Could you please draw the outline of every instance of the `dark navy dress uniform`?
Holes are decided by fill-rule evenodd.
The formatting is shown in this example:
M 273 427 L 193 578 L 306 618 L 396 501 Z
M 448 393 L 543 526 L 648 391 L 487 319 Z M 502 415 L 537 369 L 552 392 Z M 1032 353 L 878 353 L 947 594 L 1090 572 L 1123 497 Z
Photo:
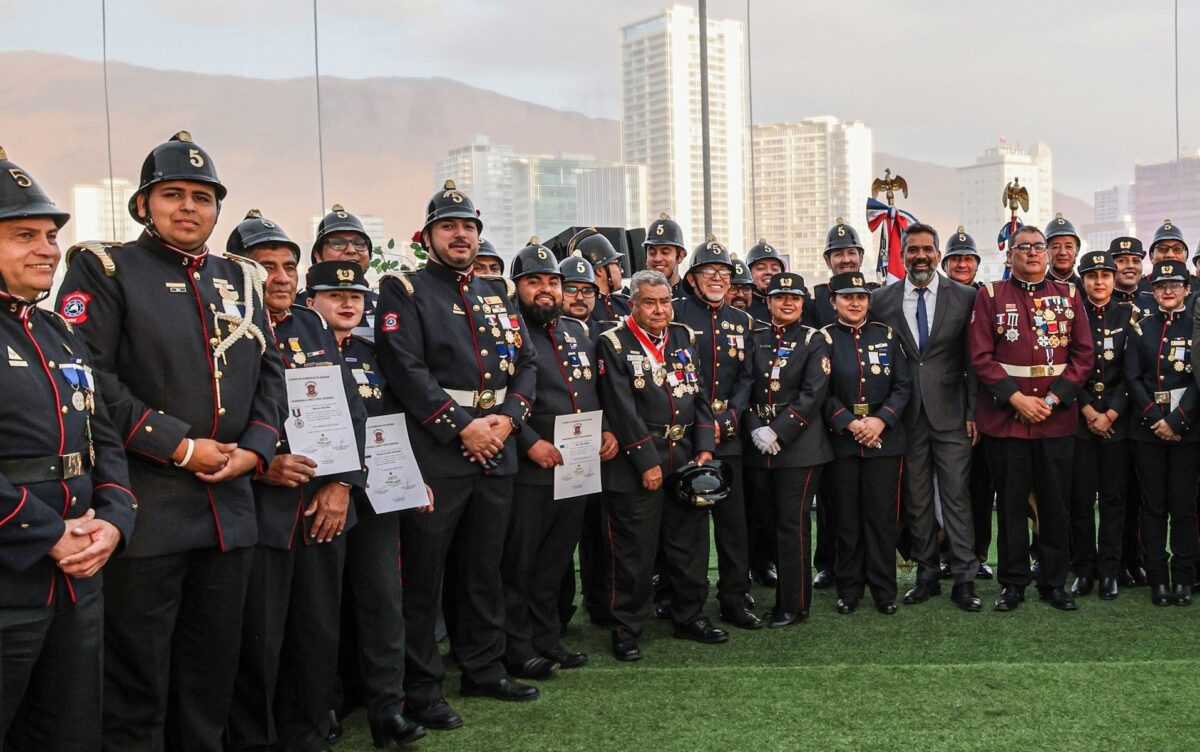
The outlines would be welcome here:
M 184 438 L 208 438 L 254 452 L 264 470 L 276 451 L 284 397 L 283 371 L 262 301 L 261 267 L 247 260 L 215 256 L 206 248 L 192 255 L 169 246 L 148 232 L 121 247 L 94 247 L 75 256 L 60 289 L 58 308 L 83 336 L 95 358 L 100 391 L 128 455 L 132 487 L 140 501 L 138 528 L 122 558 L 109 564 L 105 586 L 105 743 L 108 750 L 161 749 L 169 706 L 172 714 L 166 745 L 207 750 L 217 743 L 227 718 L 241 635 L 241 613 L 258 530 L 249 475 L 211 485 L 173 464 L 170 457 Z
M 797 622 L 808 616 L 812 595 L 810 510 L 823 467 L 833 456 L 821 413 L 831 367 L 826 334 L 797 322 L 785 326 L 771 325 L 755 329 L 750 358 L 754 377 L 750 402 L 743 420 L 743 433 L 746 438 L 746 470 L 754 497 L 765 502 L 771 528 L 775 532 L 773 560 L 777 562 L 778 574 L 774 620 L 791 613 Z M 773 455 L 762 452 L 752 442 L 753 431 L 766 425 L 778 436 L 780 450 Z M 772 279 L 772 287 L 789 273 L 781 273 Z
M 596 305 L 591 317 L 603 330 L 617 323 L 623 318 L 629 315 L 631 311 L 629 297 L 621 292 L 605 293 L 597 293 Z
M 65 532 L 64 520 L 80 518 L 90 509 L 121 532 L 116 556 L 132 537 L 138 505 L 130 488 L 125 454 L 106 409 L 86 345 L 60 317 L 0 291 L 0 339 L 7 354 L 0 361 L 5 400 L 0 405 L 0 747 L 7 749 L 98 750 L 101 718 L 103 608 L 102 583 L 108 566 L 85 580 L 66 575 L 48 555 Z
M 347 538 L 339 536 L 329 543 L 319 543 L 311 536 L 314 517 L 303 514 L 319 490 L 330 483 L 342 482 L 361 489 L 365 484 L 365 471 L 359 470 L 329 475 L 319 475 L 300 487 L 272 485 L 259 478 L 253 481 L 259 532 L 244 611 L 241 655 L 229 723 L 229 749 L 260 749 L 276 744 L 285 749 L 322 749 L 329 734 L 329 699 L 336 690 L 342 580 Z M 306 307 L 293 305 L 285 314 L 272 316 L 280 365 L 288 370 L 343 364 L 334 335 L 320 315 Z M 366 412 L 349 372 L 344 373 L 343 385 L 361 456 Z M 276 452 L 277 456 L 292 452 L 285 433 Z M 343 530 L 354 527 L 355 517 L 352 504 Z
M 375 313 L 378 302 L 378 294 L 372 290 L 364 291 L 364 309 L 363 316 L 353 330 L 352 334 L 368 341 L 368 343 L 373 342 L 375 334 Z M 312 292 L 306 289 L 298 292 L 295 302 L 297 306 L 306 306 Z
M 458 628 L 452 627 L 451 641 L 463 673 L 464 687 L 497 682 L 505 677 L 504 607 L 500 563 L 518 460 L 515 435 L 510 435 L 493 468 L 485 469 L 464 457 L 458 435 L 474 418 L 496 414 L 520 424 L 532 408 L 536 378 L 533 345 L 504 280 L 460 273 L 432 259 L 421 271 L 384 277 L 376 317 L 376 353 L 390 392 L 404 409 L 415 457 L 435 495 L 435 511 L 429 514 L 406 509 L 401 515 L 404 614 L 407 630 L 405 691 L 410 702 L 420 706 L 440 700 L 445 672 L 434 633 L 444 571 L 453 573 Z
M 1071 563 L 1076 577 L 1117 580 L 1121 568 L 1128 481 L 1131 468 L 1129 435 L 1130 405 L 1124 374 L 1126 340 L 1133 335 L 1134 308 L 1119 302 L 1114 297 L 1101 307 L 1088 300 L 1084 302 L 1094 343 L 1094 366 L 1077 398 L 1082 408 L 1089 405 L 1099 413 L 1116 412 L 1110 437 L 1100 437 L 1090 430 L 1081 411 L 1077 433 L 1072 484 L 1071 528 Z M 1096 522 L 1097 504 L 1099 511 L 1099 528 Z
M 554 499 L 554 469 L 544 469 L 529 459 L 526 452 L 540 440 L 553 442 L 556 417 L 600 410 L 596 353 L 584 322 L 562 315 L 550 325 L 528 324 L 536 354 L 537 396 L 516 440 L 519 462 L 514 491 L 514 500 L 504 553 L 503 568 L 506 609 L 506 659 L 509 666 L 518 667 L 531 659 L 561 653 L 559 597 L 565 571 L 573 570 L 572 555 L 580 536 L 587 496 Z
M 835 458 L 828 470 L 830 496 L 834 504 L 838 532 L 836 574 L 839 598 L 853 610 L 867 586 L 880 609 L 894 604 L 897 589 L 895 555 L 900 519 L 900 486 L 902 459 L 907 447 L 902 415 L 911 393 L 911 379 L 906 357 L 890 326 L 875 321 L 855 328 L 840 322 L 822 330 L 829 336 L 832 367 L 829 390 L 823 407 Z M 885 424 L 880 447 L 866 447 L 856 441 L 848 429 L 854 419 L 876 417 Z M 838 286 L 838 290 L 866 291 L 861 283 Z M 849 277 L 861 280 L 861 273 L 849 273 Z
M 750 587 L 747 513 L 744 495 L 743 463 L 744 447 L 740 428 L 749 400 L 753 379 L 750 359 L 754 321 L 748 313 L 722 303 L 715 308 L 693 294 L 674 300 L 674 320 L 690 327 L 695 334 L 699 367 L 705 374 L 705 396 L 709 401 L 720 436 L 714 457 L 723 461 L 733 470 L 729 497 L 712 508 L 712 513 L 718 568 L 717 600 L 722 611 L 743 608 Z
M 1198 547 L 1195 493 L 1200 473 L 1200 433 L 1191 429 L 1200 407 L 1200 390 L 1192 370 L 1192 317 L 1184 311 L 1159 312 L 1135 323 L 1126 346 L 1124 373 L 1129 392 L 1131 420 L 1130 433 L 1138 479 L 1142 490 L 1141 536 L 1150 586 L 1170 586 L 1185 589 L 1189 599 L 1194 582 Z M 1175 442 L 1163 441 L 1154 434 L 1151 427 L 1163 419 L 1181 439 Z M 1172 273 L 1161 276 L 1186 279 L 1186 267 L 1180 262 L 1159 262 L 1155 267 L 1171 267 Z M 1168 525 L 1170 529 L 1170 558 L 1167 553 Z
M 662 531 L 664 568 L 672 588 L 671 618 L 678 629 L 703 618 L 703 607 L 707 598 L 708 512 L 664 499 L 663 490 L 649 491 L 642 486 L 642 473 L 654 467 L 661 468 L 664 484 L 673 472 L 691 462 L 698 453 L 715 449 L 712 410 L 695 346 L 695 335 L 686 325 L 671 323 L 661 335 L 661 357 L 647 349 L 634 334 L 635 321 L 631 317 L 603 334 L 595 347 L 599 370 L 599 393 L 606 417 L 622 448 L 618 455 L 603 465 L 604 511 L 613 578 L 609 604 L 615 639 L 639 638 L 651 614 L 654 557 Z

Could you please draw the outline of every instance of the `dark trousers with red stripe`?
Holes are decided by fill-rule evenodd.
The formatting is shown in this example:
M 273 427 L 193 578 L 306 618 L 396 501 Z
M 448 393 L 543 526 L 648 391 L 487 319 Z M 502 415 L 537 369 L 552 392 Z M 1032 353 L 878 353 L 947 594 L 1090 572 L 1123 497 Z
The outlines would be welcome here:
M 897 594 L 895 553 L 898 534 L 899 495 L 902 457 L 896 456 L 865 458 L 855 457 L 836 459 L 828 466 L 828 487 L 837 504 L 836 517 L 838 535 L 836 564 L 834 568 L 840 598 L 857 602 L 868 587 L 876 603 L 894 602 Z
M 1091 433 L 1077 436 L 1072 483 L 1071 512 L 1071 555 L 1072 569 L 1077 577 L 1117 577 L 1121 567 L 1130 454 L 1130 443 L 1128 439 L 1105 441 Z M 1097 505 L 1099 512 L 1099 525 L 1097 530 L 1096 515 Z
M 775 532 L 774 546 L 776 550 L 778 582 L 775 605 L 775 613 L 807 613 L 811 604 L 812 581 L 810 509 L 821 474 L 821 467 L 798 467 L 777 469 L 751 468 L 746 471 L 751 482 L 752 492 L 758 503 L 764 503 L 768 508 Z
M 1029 519 L 1030 510 L 1029 499 L 1031 492 L 1035 494 L 1037 506 L 1036 517 L 1038 527 L 1037 548 L 1040 564 L 1038 588 L 1064 588 L 1069 566 L 1069 509 L 1075 436 L 1026 439 L 985 436 L 991 474 L 997 493 L 999 569 L 996 576 L 1001 585 L 1028 586 L 1031 582 Z
M 1148 582 L 1152 585 L 1194 585 L 1198 551 L 1196 494 L 1200 470 L 1200 450 L 1195 443 L 1156 443 L 1132 441 L 1136 470 L 1142 493 L 1141 531 Z M 1169 529 L 1170 556 L 1167 551 Z
M 501 568 L 504 585 L 505 605 L 506 659 L 509 666 L 516 667 L 533 658 L 559 648 L 560 623 L 558 605 L 564 572 L 571 564 L 571 557 L 580 533 L 586 497 L 555 500 L 553 485 L 533 485 L 517 483 L 514 489 L 514 500 Z
M 33 608 L 0 608 L 0 748 L 9 752 L 97 752 L 100 748 L 103 618 L 103 597 L 99 589 L 81 597 L 73 604 L 61 580 L 56 584 L 63 589 L 50 605 Z

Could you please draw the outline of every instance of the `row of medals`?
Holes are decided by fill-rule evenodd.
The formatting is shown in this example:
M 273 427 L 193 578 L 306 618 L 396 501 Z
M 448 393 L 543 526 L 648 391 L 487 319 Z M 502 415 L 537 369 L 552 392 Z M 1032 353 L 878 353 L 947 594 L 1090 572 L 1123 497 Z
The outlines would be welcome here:
M 1168 362 L 1173 362 L 1173 369 L 1177 372 L 1191 372 L 1192 368 L 1190 364 L 1175 358 L 1175 353 L 1176 347 L 1173 346 L 1168 348 L 1167 357 Z M 1107 351 L 1105 357 L 1110 359 Z M 1189 342 L 1189 349 L 1190 347 L 1190 340 Z
M 641 360 L 643 371 L 650 372 L 655 386 L 661 387 L 666 381 L 668 371 L 664 368 L 654 368 L 649 360 Z M 671 394 L 677 399 L 681 398 L 686 394 L 693 394 L 698 392 L 699 388 L 695 382 L 687 382 L 673 387 Z M 634 388 L 641 389 L 646 387 L 646 381 L 644 375 L 640 374 L 633 379 Z M 695 365 L 689 361 L 684 368 L 685 372 L 690 373 L 695 372 Z

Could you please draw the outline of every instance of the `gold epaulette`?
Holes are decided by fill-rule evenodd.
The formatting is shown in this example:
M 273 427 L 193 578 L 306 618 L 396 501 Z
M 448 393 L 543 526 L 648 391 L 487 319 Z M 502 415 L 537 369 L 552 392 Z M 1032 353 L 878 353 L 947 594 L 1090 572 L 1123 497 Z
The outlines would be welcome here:
M 96 256 L 100 262 L 106 277 L 115 277 L 117 270 L 115 262 L 109 249 L 114 245 L 100 241 L 84 241 L 71 246 L 66 253 L 65 258 L 66 265 L 69 267 L 74 257 L 81 251 L 85 250 Z
M 686 324 L 679 322 L 670 322 L 669 325 L 683 328 L 687 331 L 689 340 L 689 345 L 695 345 L 696 333 L 691 327 Z
M 617 354 L 622 353 L 622 347 L 620 339 L 617 335 L 617 331 L 621 327 L 617 326 L 607 330 L 602 333 L 601 336 L 608 340 Z
M 380 281 L 381 287 L 384 280 L 391 279 L 397 280 L 402 286 L 407 294 L 411 299 L 415 294 L 415 289 L 411 282 L 408 278 L 407 273 L 399 272 L 390 272 L 382 276 Z
M 818 333 L 824 337 L 826 344 L 832 345 L 832 339 L 830 335 L 826 330 L 835 325 L 831 324 L 818 330 L 811 327 L 806 327 L 809 331 L 806 336 L 805 343 L 806 345 L 810 344 L 814 335 Z
M 893 330 L 891 326 L 879 321 L 871 321 L 867 323 L 869 323 L 884 327 L 887 332 L 887 339 L 890 340 L 893 338 Z
M 485 275 L 477 274 L 476 278 L 492 281 L 501 281 L 505 284 L 507 299 L 514 300 L 516 296 L 516 289 L 515 284 L 510 278 L 499 275 Z

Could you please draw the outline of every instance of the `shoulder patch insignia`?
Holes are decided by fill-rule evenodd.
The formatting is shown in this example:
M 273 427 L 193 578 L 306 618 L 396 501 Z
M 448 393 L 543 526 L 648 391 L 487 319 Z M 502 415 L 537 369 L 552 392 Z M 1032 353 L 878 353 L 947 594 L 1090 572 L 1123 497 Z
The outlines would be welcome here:
M 88 322 L 88 307 L 92 299 L 90 295 L 80 290 L 76 290 L 62 296 L 61 309 L 61 316 L 68 324 L 78 325 Z

